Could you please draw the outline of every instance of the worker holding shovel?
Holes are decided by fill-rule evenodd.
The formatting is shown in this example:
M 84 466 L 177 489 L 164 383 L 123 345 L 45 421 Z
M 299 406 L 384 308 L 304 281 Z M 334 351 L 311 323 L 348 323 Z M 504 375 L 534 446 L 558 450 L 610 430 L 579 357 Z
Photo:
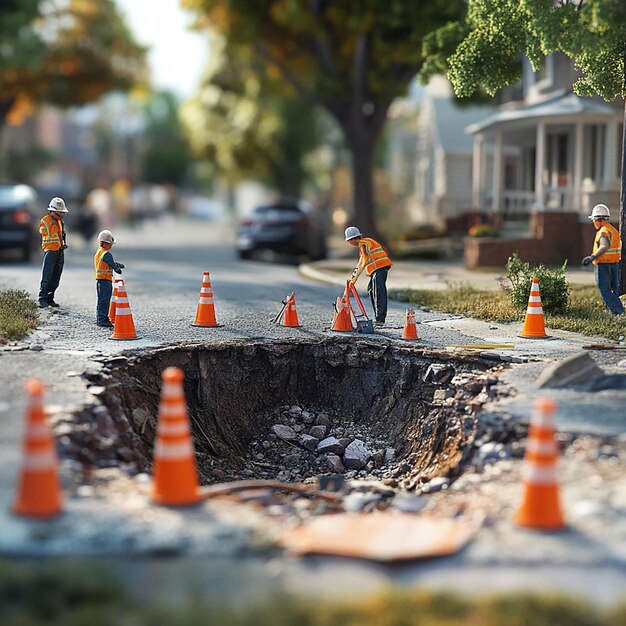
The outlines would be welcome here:
M 374 312 L 375 326 L 384 326 L 387 312 L 387 290 L 386 286 L 387 276 L 392 263 L 384 247 L 372 238 L 364 237 L 357 227 L 351 226 L 345 229 L 345 241 L 354 246 L 359 248 L 359 257 L 357 266 L 352 273 L 350 280 L 351 285 L 355 285 L 361 273 L 365 270 L 370 279 L 367 288 Z

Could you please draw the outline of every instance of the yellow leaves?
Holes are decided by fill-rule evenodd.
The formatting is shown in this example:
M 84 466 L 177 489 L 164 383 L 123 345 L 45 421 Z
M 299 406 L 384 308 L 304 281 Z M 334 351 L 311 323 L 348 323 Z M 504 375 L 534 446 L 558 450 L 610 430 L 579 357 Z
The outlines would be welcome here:
M 33 113 L 35 108 L 33 103 L 27 96 L 20 94 L 17 98 L 7 116 L 6 121 L 9 126 L 19 126 Z
M 78 73 L 80 66 L 79 62 L 74 59 L 64 59 L 59 65 L 59 69 L 61 73 L 66 76 L 70 76 Z

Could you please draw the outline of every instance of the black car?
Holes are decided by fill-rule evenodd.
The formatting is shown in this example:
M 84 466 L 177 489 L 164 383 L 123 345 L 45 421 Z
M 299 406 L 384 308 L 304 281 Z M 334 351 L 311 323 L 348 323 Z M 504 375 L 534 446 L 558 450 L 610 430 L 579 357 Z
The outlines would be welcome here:
M 314 260 L 325 258 L 327 253 L 326 240 L 326 231 L 322 216 L 309 204 L 303 201 L 279 201 L 255 207 L 248 217 L 240 222 L 236 242 L 237 253 L 240 258 L 250 259 L 256 250 L 269 250 L 295 256 L 305 255 Z
M 38 195 L 34 189 L 26 185 L 0 185 L 0 250 L 14 249 L 19 251 L 23 260 L 28 261 L 32 258 L 33 253 L 40 246 L 40 236 L 38 232 L 38 227 L 41 215 L 39 213 L 43 214 L 38 205 Z

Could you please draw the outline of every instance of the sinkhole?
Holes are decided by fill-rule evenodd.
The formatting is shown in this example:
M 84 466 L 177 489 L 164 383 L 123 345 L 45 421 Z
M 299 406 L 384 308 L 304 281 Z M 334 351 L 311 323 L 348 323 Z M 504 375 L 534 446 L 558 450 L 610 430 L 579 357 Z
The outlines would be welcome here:
M 151 472 L 161 384 L 161 373 L 167 366 L 177 366 L 185 372 L 184 386 L 200 478 L 203 484 L 246 478 L 275 478 L 294 482 L 335 473 L 393 481 L 410 488 L 438 476 L 455 474 L 477 434 L 477 398 L 489 396 L 497 382 L 492 363 L 473 355 L 457 356 L 402 342 L 383 343 L 369 339 L 337 337 L 284 340 L 245 340 L 174 345 L 148 350 L 133 351 L 111 359 L 84 374 L 95 400 L 73 414 L 69 423 L 56 424 L 62 455 L 89 467 L 120 467 L 130 472 Z

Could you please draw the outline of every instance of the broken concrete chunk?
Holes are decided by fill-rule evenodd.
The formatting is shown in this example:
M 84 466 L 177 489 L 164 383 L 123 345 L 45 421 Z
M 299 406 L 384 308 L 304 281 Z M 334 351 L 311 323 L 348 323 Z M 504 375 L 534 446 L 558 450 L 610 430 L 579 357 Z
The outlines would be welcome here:
M 328 466 L 331 471 L 341 474 L 341 473 L 345 472 L 345 467 L 342 462 L 340 457 L 335 454 L 328 454 L 327 457 Z
M 292 441 L 296 439 L 297 435 L 295 431 L 290 427 L 282 424 L 276 424 L 271 427 L 271 432 L 275 435 L 281 439 L 288 441 Z
M 595 363 L 591 356 L 586 352 L 580 352 L 560 361 L 551 364 L 544 369 L 537 380 L 536 385 L 537 388 L 561 388 L 570 386 L 581 385 L 589 381 L 596 376 L 600 376 L 604 373 Z
M 315 451 L 320 440 L 317 438 L 303 433 L 300 437 L 300 441 L 305 448 L 310 451 Z
M 325 425 L 314 425 L 309 430 L 309 435 L 318 439 L 321 440 L 325 438 L 329 428 Z
M 324 439 L 319 443 L 317 447 L 317 451 L 321 453 L 330 453 L 337 454 L 343 452 L 343 447 L 337 438 L 332 436 Z
M 370 457 L 370 453 L 363 441 L 356 439 L 346 447 L 343 458 L 343 462 L 346 468 L 359 470 L 366 465 Z

